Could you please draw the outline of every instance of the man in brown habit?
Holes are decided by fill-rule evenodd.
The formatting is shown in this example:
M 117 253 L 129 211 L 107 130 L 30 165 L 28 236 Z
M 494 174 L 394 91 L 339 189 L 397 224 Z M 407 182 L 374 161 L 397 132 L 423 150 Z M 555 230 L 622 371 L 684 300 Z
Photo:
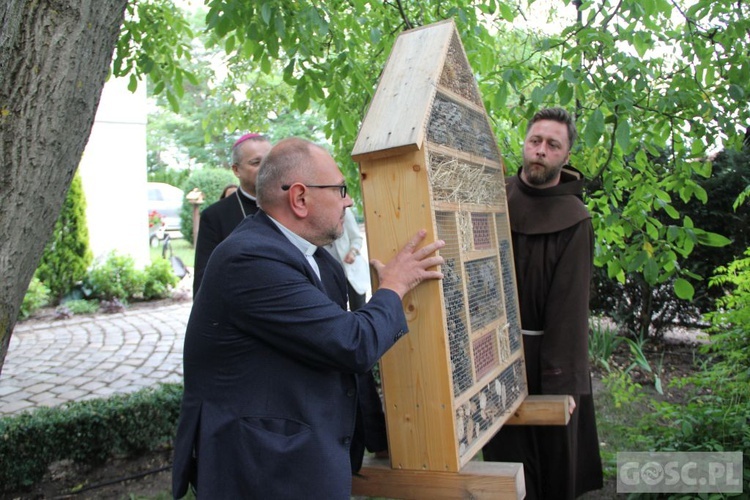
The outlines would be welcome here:
M 524 144 L 522 169 L 507 182 L 507 195 L 517 281 L 529 394 L 570 395 L 571 418 L 568 426 L 505 426 L 483 448 L 484 461 L 523 462 L 528 499 L 571 499 L 602 486 L 602 469 L 599 451 L 588 359 L 588 313 L 590 280 L 592 275 L 594 238 L 590 215 L 582 200 L 584 179 L 580 172 L 568 165 L 571 148 L 577 136 L 575 122 L 564 109 L 550 108 L 539 111 L 528 123 Z

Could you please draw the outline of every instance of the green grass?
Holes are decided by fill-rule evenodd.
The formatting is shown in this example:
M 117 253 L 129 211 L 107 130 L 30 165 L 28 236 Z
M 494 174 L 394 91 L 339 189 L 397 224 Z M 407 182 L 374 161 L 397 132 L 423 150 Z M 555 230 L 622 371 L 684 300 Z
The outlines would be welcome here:
M 189 240 L 184 238 L 180 238 L 176 239 L 170 239 L 170 243 L 172 248 L 173 254 L 181 259 L 185 266 L 194 267 L 194 258 L 195 250 Z M 161 241 L 157 247 L 150 247 L 150 257 L 152 261 L 157 258 L 162 256 L 163 246 L 163 242 Z M 170 255 L 167 251 L 167 257 Z
M 596 418 L 605 477 L 605 481 L 616 477 L 616 455 L 618 451 L 646 451 L 638 437 L 634 435 L 634 429 L 638 429 L 642 415 L 649 410 L 651 400 L 657 395 L 631 380 L 628 374 L 619 370 L 614 370 L 605 376 L 601 381 L 600 390 L 595 390 L 594 399 L 596 410 Z

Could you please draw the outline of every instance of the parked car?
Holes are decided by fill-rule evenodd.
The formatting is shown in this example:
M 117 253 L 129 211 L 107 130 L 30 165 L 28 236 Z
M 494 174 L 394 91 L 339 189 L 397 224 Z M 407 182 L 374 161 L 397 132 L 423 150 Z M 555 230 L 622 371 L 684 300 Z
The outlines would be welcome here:
M 147 205 L 150 224 L 150 241 L 153 246 L 158 245 L 158 242 L 163 239 L 166 233 L 170 234 L 172 238 L 182 236 L 180 232 L 180 214 L 184 198 L 184 192 L 180 189 L 169 184 L 157 182 L 147 182 Z

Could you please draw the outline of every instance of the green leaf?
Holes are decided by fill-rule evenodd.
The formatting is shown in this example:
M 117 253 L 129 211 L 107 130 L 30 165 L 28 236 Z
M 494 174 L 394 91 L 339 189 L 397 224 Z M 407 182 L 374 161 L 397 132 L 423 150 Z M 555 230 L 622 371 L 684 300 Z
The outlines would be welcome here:
M 731 243 L 730 239 L 717 233 L 705 231 L 698 229 L 694 229 L 697 239 L 700 244 L 705 246 L 716 247 L 722 247 L 727 245 Z
M 557 90 L 558 86 L 558 82 L 550 82 L 543 88 L 543 92 L 545 96 L 549 96 L 554 94 Z
M 604 130 L 604 117 L 602 113 L 598 108 L 591 115 L 585 128 L 583 136 L 585 145 L 588 147 L 593 148 L 599 140 Z
M 650 35 L 639 30 L 634 36 L 632 41 L 637 52 L 640 57 L 642 58 L 650 47 L 651 47 L 652 43 Z M 649 2 L 644 2 L 647 4 Z
M 279 39 L 284 39 L 286 36 L 286 26 L 282 17 L 283 16 L 275 16 L 274 26 L 276 34 Z
M 622 275 L 623 271 L 621 267 L 619 262 L 613 259 L 607 262 L 607 270 L 609 278 L 614 278 L 618 276 L 618 275 Z
M 297 90 L 294 97 L 294 102 L 296 109 L 300 112 L 305 112 L 309 108 L 310 100 L 310 94 L 309 90 L 305 88 L 305 89 L 300 91 L 300 86 Z
M 234 36 L 230 36 L 226 38 L 225 47 L 225 53 L 230 54 L 234 49 L 236 41 L 236 37 Z
M 242 56 L 247 59 L 248 59 L 252 57 L 255 49 L 255 45 L 253 41 L 249 39 L 247 39 L 243 42 L 242 51 Z
M 563 78 L 569 83 L 574 85 L 578 83 L 578 79 L 575 74 L 571 68 L 566 68 L 563 73 Z
M 729 96 L 736 101 L 741 101 L 745 98 L 745 93 L 742 87 L 734 84 L 730 84 L 728 90 Z
M 372 28 L 370 31 L 370 39 L 371 43 L 375 45 L 379 44 L 382 37 L 382 33 L 380 29 L 376 28 Z
M 572 99 L 574 94 L 573 89 L 566 81 L 562 81 L 558 86 L 557 90 L 559 98 L 560 103 L 561 107 L 567 105 Z
M 199 79 L 194 73 L 187 71 L 184 73 L 185 76 L 192 85 L 198 86 L 199 84 Z
M 264 57 L 261 61 L 261 71 L 266 74 L 269 74 L 271 71 L 271 59 L 268 57 Z
M 179 108 L 180 108 L 178 99 L 176 95 L 171 91 L 167 89 L 166 96 L 170 105 L 171 110 L 176 113 L 179 112 Z
M 127 87 L 130 92 L 135 92 L 137 88 L 138 82 L 136 77 L 135 74 L 131 74 L 129 80 L 128 87 Z
M 494 95 L 493 102 L 494 107 L 503 107 L 506 105 L 506 101 L 508 96 L 508 86 L 504 84 L 499 84 L 497 90 Z
M 506 21 L 510 23 L 514 21 L 516 13 L 516 10 L 512 8 L 505 2 L 500 2 L 498 6 L 499 8 L 501 17 Z
M 224 37 L 230 30 L 232 26 L 228 16 L 220 16 L 216 25 L 215 30 L 217 34 L 220 38 Z
M 615 132 L 616 140 L 619 145 L 623 151 L 628 152 L 630 149 L 630 127 L 629 123 L 627 119 L 620 119 L 618 122 L 617 128 Z
M 646 263 L 649 258 L 649 254 L 645 251 L 639 251 L 634 258 L 629 260 L 627 264 L 627 270 L 629 273 L 637 270 Z
M 689 255 L 694 250 L 695 244 L 693 240 L 689 238 L 686 238 L 683 243 L 684 255 Z
M 545 96 L 544 89 L 540 87 L 535 87 L 532 92 L 531 95 L 531 99 L 534 104 L 538 106 L 544 101 Z
M 677 220 L 681 217 L 679 213 L 672 205 L 666 204 L 661 208 L 672 218 L 672 219 Z
M 644 279 L 651 285 L 655 285 L 658 279 L 659 269 L 657 263 L 654 259 L 648 259 L 645 264 L 643 271 Z
M 677 278 L 674 282 L 674 287 L 675 295 L 679 298 L 685 300 L 692 300 L 695 290 L 691 283 L 683 278 Z
M 270 3 L 268 2 L 262 4 L 261 9 L 261 18 L 266 25 L 269 25 L 272 13 L 272 8 Z

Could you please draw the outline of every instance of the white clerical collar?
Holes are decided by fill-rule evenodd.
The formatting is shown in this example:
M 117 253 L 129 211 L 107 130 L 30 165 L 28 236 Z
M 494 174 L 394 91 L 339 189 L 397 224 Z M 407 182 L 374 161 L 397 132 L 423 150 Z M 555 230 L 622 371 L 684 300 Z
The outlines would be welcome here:
M 318 265 L 313 256 L 313 255 L 317 250 L 319 248 L 287 228 L 268 214 L 266 214 L 269 218 L 280 230 L 291 243 L 303 253 L 320 280 L 320 271 Z
M 257 202 L 257 201 L 256 197 L 251 195 L 242 189 L 241 185 L 239 188 L 238 188 L 241 194 L 247 198 Z

